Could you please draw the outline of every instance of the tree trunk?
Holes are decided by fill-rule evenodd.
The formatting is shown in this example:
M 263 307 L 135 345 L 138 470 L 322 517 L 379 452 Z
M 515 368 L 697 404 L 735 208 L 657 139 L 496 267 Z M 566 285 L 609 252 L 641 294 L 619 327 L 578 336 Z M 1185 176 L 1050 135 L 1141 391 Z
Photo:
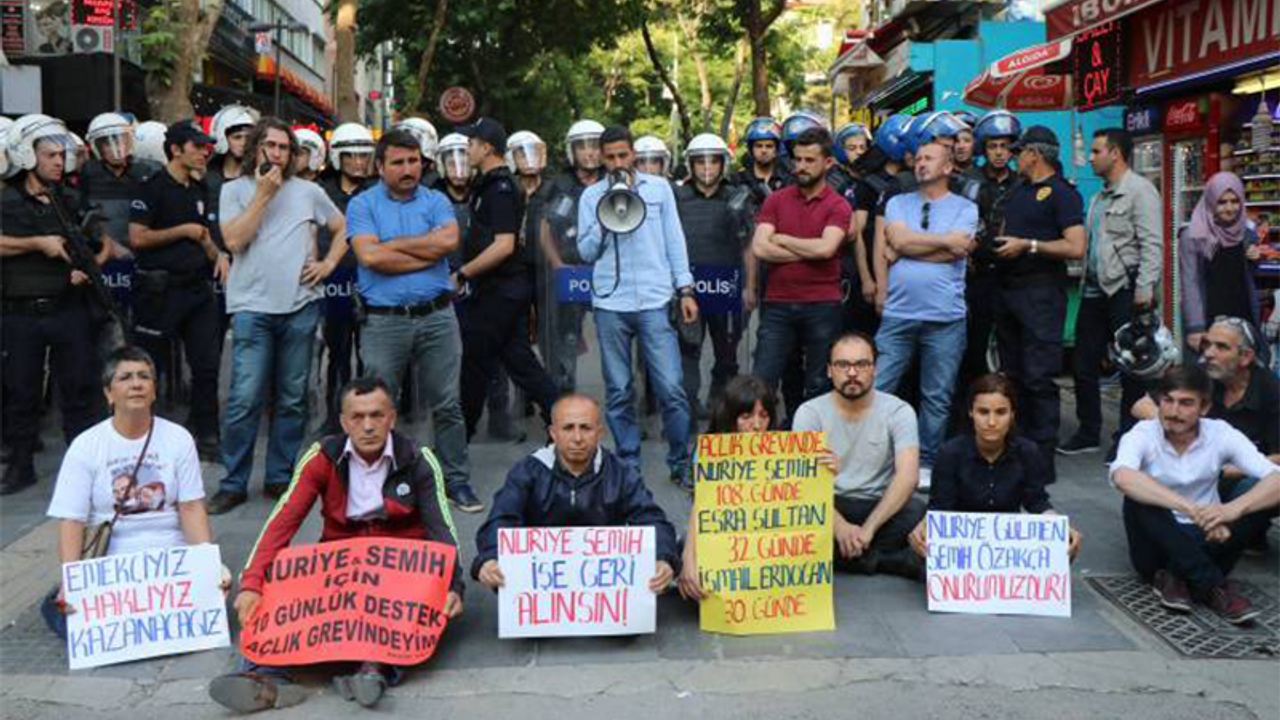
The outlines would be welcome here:
M 210 36 L 222 12 L 223 0 L 206 0 L 206 4 L 202 11 L 201 0 L 179 0 L 175 7 L 174 21 L 175 43 L 183 51 L 178 53 L 167 78 L 149 75 L 146 82 L 152 118 L 168 124 L 195 115 L 190 98 L 196 70 L 205 57 Z
M 720 126 L 720 135 L 727 143 L 730 134 L 734 113 L 744 74 L 746 56 L 745 43 L 740 41 L 736 46 L 735 59 L 735 69 L 734 78 L 729 95 L 726 100 Z
M 712 110 L 712 97 L 707 66 L 703 53 L 697 48 L 697 31 L 701 24 L 701 12 L 697 12 L 692 23 L 685 19 L 683 13 L 678 13 L 677 19 L 694 61 L 696 73 L 699 82 L 700 96 L 700 116 L 699 131 L 704 132 L 710 131 L 712 124 L 711 114 Z
M 771 115 L 766 39 L 769 29 L 785 9 L 785 0 L 768 0 L 768 7 L 763 7 L 764 0 L 744 0 L 747 4 L 746 21 L 744 25 L 751 50 L 752 62 L 752 81 L 753 97 L 756 115 L 766 117 Z
M 433 19 L 433 26 L 425 49 L 421 57 L 417 75 L 417 89 L 416 94 L 407 106 L 409 111 L 417 110 L 424 111 L 428 109 L 422 105 L 428 97 L 428 81 L 439 39 L 447 18 L 447 10 L 448 0 L 438 0 Z
M 681 129 L 681 146 L 686 145 L 690 137 L 691 124 L 686 104 L 678 86 L 672 79 L 664 66 L 653 42 L 647 22 L 641 24 L 642 35 L 647 52 L 653 66 L 661 81 L 671 93 L 680 119 Z
M 359 122 L 360 99 L 357 94 L 354 85 L 356 71 L 355 62 L 355 39 L 357 16 L 357 0 L 338 0 L 338 5 L 335 29 L 336 49 L 334 85 L 338 123 Z

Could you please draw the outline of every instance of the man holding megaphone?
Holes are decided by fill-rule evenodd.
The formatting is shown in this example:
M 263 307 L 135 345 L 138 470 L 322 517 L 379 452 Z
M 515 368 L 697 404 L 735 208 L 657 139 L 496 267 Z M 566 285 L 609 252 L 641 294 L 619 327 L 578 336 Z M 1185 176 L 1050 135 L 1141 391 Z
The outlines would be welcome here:
M 605 178 L 585 190 L 579 203 L 577 247 L 582 258 L 593 265 L 593 305 L 606 389 L 607 419 L 621 459 L 639 472 L 641 439 L 632 390 L 631 347 L 637 340 L 645 366 L 659 402 L 668 445 L 667 462 L 673 481 L 684 478 L 689 461 L 690 412 L 684 384 L 677 336 L 668 307 L 678 301 L 680 318 L 688 324 L 697 321 L 698 313 L 684 235 L 673 190 L 664 178 L 634 171 L 633 137 L 626 127 L 610 127 L 600 137 L 601 157 L 606 170 Z

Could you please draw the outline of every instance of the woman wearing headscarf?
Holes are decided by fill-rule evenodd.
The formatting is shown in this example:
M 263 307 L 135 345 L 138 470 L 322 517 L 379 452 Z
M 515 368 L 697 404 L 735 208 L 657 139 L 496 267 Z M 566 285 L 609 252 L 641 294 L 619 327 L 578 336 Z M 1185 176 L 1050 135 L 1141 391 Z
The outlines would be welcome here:
M 1250 263 L 1256 256 L 1256 234 L 1246 221 L 1243 204 L 1245 196 L 1242 180 L 1231 172 L 1219 172 L 1210 178 L 1200 200 L 1194 209 L 1190 223 L 1183 231 L 1178 248 L 1182 293 L 1183 329 L 1189 345 L 1198 351 L 1204 332 L 1216 316 L 1245 317 L 1257 328 L 1259 321 L 1259 305 Z

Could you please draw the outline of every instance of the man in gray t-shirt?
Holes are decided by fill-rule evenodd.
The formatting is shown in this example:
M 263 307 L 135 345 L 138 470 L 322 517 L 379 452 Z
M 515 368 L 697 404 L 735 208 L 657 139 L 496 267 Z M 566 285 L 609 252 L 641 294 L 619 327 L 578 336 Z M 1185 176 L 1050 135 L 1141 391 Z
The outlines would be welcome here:
M 227 311 L 232 314 L 231 376 L 222 439 L 226 475 L 207 506 L 211 515 L 223 513 L 246 501 L 260 417 L 269 390 L 274 390 L 275 408 L 271 421 L 264 484 L 265 495 L 277 499 L 288 487 L 308 423 L 307 396 L 314 338 L 319 317 L 319 286 L 335 269 L 348 248 L 345 218 L 320 187 L 292 176 L 298 144 L 288 125 L 268 116 L 253 128 L 246 151 L 247 173 L 221 187 L 220 223 L 223 240 L 233 257 L 227 289 Z M 316 229 L 321 225 L 328 229 L 333 240 L 324 259 L 316 258 Z
M 840 569 L 869 574 L 884 572 L 920 579 L 925 569 L 919 557 L 908 548 L 908 534 L 924 517 L 927 505 L 913 495 L 919 474 L 919 445 L 916 415 L 909 405 L 895 396 L 875 390 L 876 348 L 871 338 L 852 331 L 841 336 L 831 347 L 827 372 L 835 390 L 800 405 L 793 422 L 793 431 L 825 431 L 829 454 L 827 462 L 836 475 L 834 529 L 836 544 L 836 564 Z

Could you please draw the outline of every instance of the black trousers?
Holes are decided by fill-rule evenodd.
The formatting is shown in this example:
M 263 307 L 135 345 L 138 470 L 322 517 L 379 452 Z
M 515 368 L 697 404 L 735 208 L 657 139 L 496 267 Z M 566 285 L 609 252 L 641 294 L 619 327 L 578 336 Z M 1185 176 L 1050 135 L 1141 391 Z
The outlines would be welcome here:
M 912 495 L 904 506 L 883 525 L 878 529 L 869 549 L 858 558 L 846 559 L 841 556 L 838 546 L 834 550 L 833 557 L 837 569 L 860 574 L 890 573 L 920 580 L 924 563 L 909 546 L 908 536 L 925 516 L 928 506 L 922 499 Z M 835 509 L 848 522 L 859 525 L 865 522 L 878 504 L 879 500 L 850 499 L 836 494 L 834 501 Z
M 356 372 L 360 372 L 357 350 L 358 336 L 358 328 L 353 313 L 340 311 L 327 314 L 323 317 L 322 334 L 327 361 L 326 370 L 326 413 L 325 424 L 337 428 L 340 414 L 340 394 L 342 387 L 353 378 L 353 364 L 357 365 Z
M 728 381 L 738 374 L 738 346 L 744 331 L 744 316 L 740 313 L 705 315 L 701 317 L 701 337 L 696 345 L 686 343 L 682 338 L 680 343 L 685 391 L 691 405 L 691 410 L 698 407 L 702 384 L 701 360 L 705 336 L 710 335 L 714 357 L 707 405 L 713 404 L 715 397 Z
M 967 311 L 966 333 L 967 339 L 965 352 L 959 371 L 951 413 L 951 435 L 967 432 L 973 426 L 968 415 L 967 397 L 970 384 L 979 377 L 992 371 L 987 356 L 991 338 L 995 330 L 996 306 L 999 301 L 999 288 L 998 279 L 994 272 L 971 272 L 967 275 L 965 291 Z
M 90 316 L 88 301 L 73 290 L 66 299 L 46 313 L 5 312 L 0 328 L 0 353 L 3 370 L 3 419 L 6 439 L 13 453 L 13 462 L 26 462 L 32 457 L 41 426 L 40 420 L 47 355 L 51 379 L 56 388 L 65 440 L 68 444 L 83 431 L 105 417 L 105 402 L 100 381 L 101 370 L 96 345 L 98 330 Z
M 1118 329 L 1132 319 L 1132 291 L 1126 288 L 1109 297 L 1090 297 L 1082 298 L 1078 314 L 1075 334 L 1074 375 L 1077 420 L 1079 424 L 1078 434 L 1085 439 L 1098 441 L 1102 427 L 1102 415 L 1099 383 L 1103 362 L 1107 356 L 1107 348 Z M 1119 424 L 1116 439 L 1135 424 L 1130 412 L 1133 405 L 1142 398 L 1145 388 L 1141 382 L 1121 373 L 1122 396 L 1119 411 Z
M 1001 287 L 996 308 L 996 330 L 1002 370 L 1015 384 L 1019 397 L 1018 423 L 1024 435 L 1039 446 L 1050 469 L 1054 468 L 1060 421 L 1060 399 L 1055 377 L 1061 372 L 1063 347 L 1062 342 L 1066 305 L 1065 289 L 1058 284 L 1041 284 L 1015 288 Z
M 466 300 L 459 309 L 463 350 L 461 377 L 461 397 L 468 438 L 473 436 L 484 409 L 490 384 L 500 366 L 505 369 L 513 382 L 538 405 L 545 422 L 549 425 L 551 407 L 558 396 L 557 386 L 541 364 L 529 344 L 528 331 L 530 300 L 507 297 L 495 289 L 485 289 Z
M 1213 589 L 1221 585 L 1238 561 L 1250 541 L 1260 531 L 1265 532 L 1270 520 L 1266 512 L 1247 514 L 1228 526 L 1232 534 L 1225 543 L 1208 542 L 1197 526 L 1179 523 L 1171 510 L 1138 502 L 1126 497 L 1123 502 L 1123 518 L 1129 545 L 1129 555 L 1135 571 L 1149 583 L 1157 570 L 1164 569 L 1186 582 L 1193 594 L 1202 599 Z
M 181 341 L 191 373 L 190 408 L 189 424 L 196 437 L 217 437 L 219 431 L 218 408 L 218 383 L 222 338 L 219 332 L 222 314 L 210 281 L 198 280 L 170 286 L 161 291 L 139 291 L 134 294 L 135 335 L 138 344 L 152 356 L 162 377 L 178 370 L 170 364 L 172 341 Z

